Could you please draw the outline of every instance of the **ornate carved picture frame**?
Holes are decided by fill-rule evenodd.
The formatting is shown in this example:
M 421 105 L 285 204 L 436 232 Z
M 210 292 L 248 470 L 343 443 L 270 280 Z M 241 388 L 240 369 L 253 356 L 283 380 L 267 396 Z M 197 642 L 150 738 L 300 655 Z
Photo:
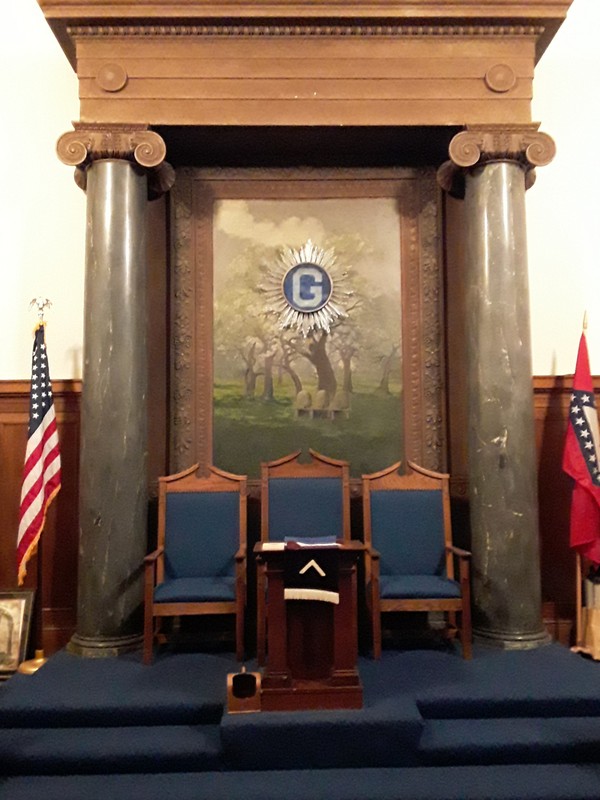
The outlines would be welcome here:
M 224 269 L 215 250 L 215 218 L 218 208 L 229 201 L 268 201 L 308 203 L 325 199 L 386 201 L 397 214 L 400 294 L 402 402 L 398 404 L 400 434 L 395 458 L 407 458 L 431 469 L 445 468 L 445 440 L 443 422 L 443 309 L 440 193 L 433 170 L 405 168 L 377 170 L 328 170 L 296 169 L 274 170 L 212 170 L 180 168 L 171 195 L 171 240 L 170 469 L 176 472 L 198 461 L 204 465 L 213 463 L 215 451 L 214 395 L 215 269 Z M 227 466 L 236 471 L 235 456 Z M 217 291 L 223 276 L 218 272 Z
M 19 665 L 26 658 L 30 629 L 34 595 L 34 590 L 0 591 L 0 681 L 15 673 Z

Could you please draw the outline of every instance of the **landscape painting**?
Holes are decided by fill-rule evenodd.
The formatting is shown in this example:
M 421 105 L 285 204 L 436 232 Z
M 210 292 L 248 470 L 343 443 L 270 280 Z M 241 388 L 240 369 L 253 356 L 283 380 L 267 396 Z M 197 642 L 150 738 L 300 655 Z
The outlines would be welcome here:
M 260 461 L 272 460 L 296 450 L 312 448 L 328 456 L 350 461 L 352 476 L 377 470 L 403 458 L 400 224 L 395 197 L 317 199 L 219 199 L 214 202 L 213 247 L 214 314 L 213 327 L 213 459 L 222 468 L 256 478 L 260 473 Z M 287 289 L 294 267 L 300 267 L 290 294 Z M 298 305 L 291 299 L 298 290 Z

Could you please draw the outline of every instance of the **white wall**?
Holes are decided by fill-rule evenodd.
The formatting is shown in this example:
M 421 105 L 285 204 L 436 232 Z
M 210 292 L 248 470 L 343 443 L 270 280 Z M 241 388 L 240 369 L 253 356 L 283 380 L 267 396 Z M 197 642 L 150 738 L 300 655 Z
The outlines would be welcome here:
M 0 134 L 3 173 L 0 200 L 0 262 L 2 294 L 0 298 L 0 380 L 29 378 L 32 332 L 37 316 L 29 307 L 30 299 L 39 295 L 51 298 L 53 305 L 47 314 L 47 337 L 53 379 L 74 378 L 81 376 L 85 215 L 85 195 L 73 183 L 73 170 L 61 164 L 55 155 L 55 142 L 78 117 L 77 81 L 34 0 L 13 0 L 0 28 L 0 88 L 3 110 Z M 600 27 L 600 1 L 575 0 L 567 18 L 536 70 L 533 116 L 555 140 L 559 151 L 553 164 L 538 170 L 537 184 L 527 194 L 533 354 L 534 374 L 567 374 L 572 372 L 585 309 L 588 313 L 588 339 L 593 373 L 600 374 L 600 166 L 594 134 L 600 131 L 600 55 L 593 41 Z M 578 87 L 581 83 L 586 89 L 585 103 Z
M 534 374 L 568 374 L 574 371 L 577 346 L 585 311 L 588 315 L 587 339 L 593 374 L 600 374 L 600 166 L 595 138 L 600 130 L 600 52 L 597 41 L 600 24 L 600 2 L 596 0 L 574 0 L 567 17 L 536 69 L 534 85 L 533 119 L 542 123 L 540 129 L 553 136 L 557 146 L 557 155 L 551 164 L 537 170 L 537 182 L 527 194 L 527 200 L 533 365 Z
M 78 88 L 75 75 L 50 30 L 35 0 L 20 0 L 5 5 L 0 32 L 0 94 L 3 112 L 0 124 L 0 152 L 2 156 L 2 190 L 0 194 L 0 379 L 29 378 L 31 366 L 32 332 L 38 317 L 28 306 L 32 298 L 42 294 L 54 303 L 46 316 L 51 375 L 54 379 L 80 377 L 83 330 L 83 292 L 85 213 L 85 195 L 74 184 L 73 169 L 62 164 L 55 154 L 56 139 L 71 128 L 71 121 L 79 118 Z

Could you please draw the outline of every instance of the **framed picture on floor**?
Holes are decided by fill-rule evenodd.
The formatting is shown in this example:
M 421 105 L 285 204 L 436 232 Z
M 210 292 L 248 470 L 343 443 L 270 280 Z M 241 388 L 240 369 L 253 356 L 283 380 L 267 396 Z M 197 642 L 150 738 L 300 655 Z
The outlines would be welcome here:
M 0 591 L 0 680 L 8 677 L 16 671 L 19 665 L 26 658 L 34 595 L 34 590 L 15 591 Z

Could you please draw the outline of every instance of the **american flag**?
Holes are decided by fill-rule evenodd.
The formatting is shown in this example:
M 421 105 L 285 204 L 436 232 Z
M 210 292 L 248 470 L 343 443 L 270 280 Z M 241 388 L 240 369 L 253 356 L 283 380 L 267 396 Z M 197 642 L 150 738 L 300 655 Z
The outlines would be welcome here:
M 568 426 L 563 457 L 563 468 L 574 480 L 571 508 L 570 529 L 570 544 L 594 564 L 600 564 L 600 437 L 597 413 L 585 334 L 582 334 L 579 347 L 571 397 Z
M 36 551 L 39 538 L 44 526 L 47 509 L 61 487 L 61 463 L 56 421 L 45 341 L 44 324 L 40 323 L 36 329 L 33 348 L 28 437 L 23 474 L 17 544 L 17 558 L 18 584 L 22 585 L 26 572 L 26 565 L 29 559 Z

